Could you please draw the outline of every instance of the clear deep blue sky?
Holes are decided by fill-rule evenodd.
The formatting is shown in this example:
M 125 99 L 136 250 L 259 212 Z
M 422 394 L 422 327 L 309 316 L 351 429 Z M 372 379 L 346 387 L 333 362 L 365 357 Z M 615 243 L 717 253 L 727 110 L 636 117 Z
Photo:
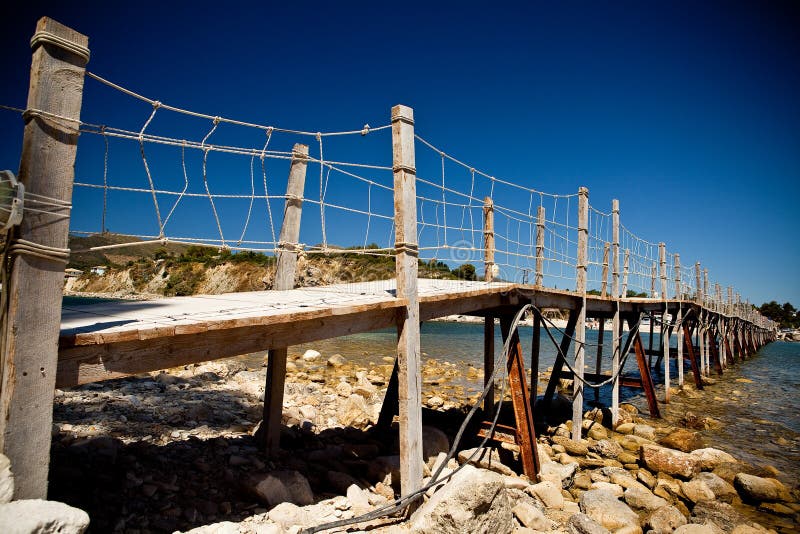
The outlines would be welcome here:
M 689 264 L 699 259 L 717 281 L 735 286 L 755 303 L 776 299 L 800 304 L 798 224 L 800 175 L 800 19 L 797 2 L 560 2 L 551 4 L 491 2 L 429 2 L 183 3 L 115 2 L 32 2 L 0 8 L 0 39 L 2 43 L 0 103 L 24 108 L 30 61 L 29 41 L 39 16 L 48 15 L 90 36 L 90 70 L 156 99 L 207 113 L 314 131 L 351 129 L 387 123 L 390 106 L 401 103 L 414 107 L 418 131 L 453 154 L 488 172 L 547 192 L 572 193 L 581 185 L 589 186 L 592 204 L 602 208 L 618 197 L 625 225 L 647 240 L 663 240 Z M 19 118 L 1 110 L 0 167 L 17 169 L 21 128 Z M 103 120 L 126 122 L 125 111 L 113 109 Z M 142 107 L 126 126 L 141 125 Z

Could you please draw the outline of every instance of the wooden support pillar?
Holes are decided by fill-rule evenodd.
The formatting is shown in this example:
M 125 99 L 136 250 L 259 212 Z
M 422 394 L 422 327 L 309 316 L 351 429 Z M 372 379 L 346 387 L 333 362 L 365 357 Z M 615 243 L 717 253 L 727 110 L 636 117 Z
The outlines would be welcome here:
M 401 493 L 406 496 L 422 487 L 422 469 L 423 463 L 422 446 L 421 380 L 419 307 L 417 286 L 418 264 L 415 149 L 413 109 L 399 105 L 393 107 L 391 115 L 392 133 L 395 219 L 395 239 L 397 298 L 405 299 L 407 304 L 398 312 L 398 342 L 397 349 L 398 369 L 399 427 Z
M 710 297 L 709 290 L 708 269 L 703 269 L 703 292 L 704 298 L 703 305 L 709 308 L 709 301 Z
M 620 356 L 620 338 L 622 330 L 620 320 L 620 283 L 619 260 L 619 237 L 620 219 L 619 200 L 613 198 L 612 203 L 612 284 L 611 291 L 614 302 L 614 312 L 611 331 L 612 337 L 612 376 L 617 376 L 619 372 Z M 617 425 L 619 418 L 619 379 L 617 377 L 612 383 L 612 404 L 611 408 L 612 418 L 612 425 Z
M 650 298 L 656 298 L 656 286 L 657 268 L 657 264 L 654 260 L 651 267 L 651 281 L 650 294 Z
M 41 211 L 25 209 L 20 225 L 12 234 L 10 275 L 7 288 L 8 306 L 3 335 L 0 393 L 0 451 L 10 459 L 15 481 L 14 499 L 46 499 L 47 493 L 53 407 L 65 266 L 68 255 L 69 210 L 47 207 L 47 203 L 36 203 Z M 81 34 L 44 16 L 39 20 L 32 41 L 32 62 L 21 158 L 18 177 L 28 197 L 39 195 L 52 199 L 51 206 L 71 204 L 85 68 L 89 58 L 88 38 Z M 16 249 L 12 243 L 20 240 L 34 243 L 42 252 L 36 255 L 27 252 L 31 247 Z
M 701 265 L 699 261 L 695 263 L 695 302 L 702 306 L 704 299 L 702 286 L 701 281 Z
M 494 213 L 493 202 L 490 197 L 485 197 L 483 210 L 484 216 L 484 261 L 485 281 L 492 282 L 494 277 L 495 238 L 494 233 Z M 494 344 L 494 318 L 491 314 L 484 318 L 484 387 L 491 381 L 494 368 L 495 349 Z M 490 418 L 494 411 L 494 387 L 491 387 L 484 400 L 484 411 Z
M 602 362 L 603 350 L 605 327 L 605 318 L 600 316 L 599 321 L 598 340 L 597 344 L 595 372 L 597 376 L 601 375 L 602 369 Z M 599 396 L 600 388 L 593 388 L 595 395 L 595 402 L 599 402 Z
M 545 207 L 540 205 L 537 211 L 536 234 L 536 257 L 535 286 L 540 288 L 543 284 L 543 268 L 544 254 L 545 232 L 545 223 L 546 219 L 545 214 Z
M 297 258 L 299 250 L 299 241 L 302 207 L 309 149 L 307 145 L 295 143 L 288 177 L 283 220 L 280 233 L 273 290 L 282 291 L 294 289 L 295 284 Z M 256 439 L 267 453 L 273 454 L 280 448 L 280 430 L 286 373 L 287 347 L 270 350 L 268 354 L 263 419 Z
M 681 276 L 680 255 L 676 253 L 674 257 L 675 283 L 675 297 L 679 302 L 677 315 L 675 319 L 676 326 L 677 358 L 678 382 L 679 386 L 683 386 L 684 380 L 683 339 L 683 332 L 685 328 L 683 325 L 683 312 L 682 299 L 683 301 Z
M 665 242 L 659 242 L 659 258 L 660 298 L 664 303 L 662 315 L 661 334 L 662 356 L 664 363 L 665 404 L 670 402 L 670 395 L 671 379 L 670 374 L 671 370 L 670 353 L 670 327 L 666 320 L 668 313 L 667 292 L 668 288 L 667 281 L 667 272 L 666 253 Z
M 648 405 L 651 416 L 660 418 L 660 412 L 658 406 L 651 374 L 650 369 L 645 356 L 644 349 L 639 330 L 633 331 L 636 321 L 634 317 L 628 317 L 628 323 L 631 330 L 629 336 L 633 337 L 632 341 L 641 377 L 641 384 L 645 392 Z
M 601 281 L 601 297 L 607 297 L 608 291 L 609 260 L 610 248 L 610 243 L 606 242 L 604 245 L 604 248 Z
M 587 187 L 580 187 L 578 195 L 578 227 L 576 277 L 576 291 L 581 297 L 581 302 L 575 336 L 576 342 L 574 349 L 575 353 L 574 367 L 576 372 L 573 382 L 573 416 L 572 440 L 581 440 L 581 435 L 583 415 L 583 385 L 586 331 L 586 282 L 588 254 L 588 224 L 589 192 Z
M 533 412 L 537 400 L 539 376 L 538 372 L 540 356 L 541 326 L 542 317 L 538 310 L 534 309 L 532 315 L 533 323 L 531 349 L 531 376 L 530 395 L 531 411 Z
M 556 357 L 553 367 L 543 399 L 544 404 L 549 404 L 555 392 L 565 362 L 564 358 L 567 354 L 575 331 L 579 316 L 579 310 L 570 310 L 567 324 L 564 330 L 564 334 L 560 343 L 559 352 Z
M 539 461 L 536 449 L 536 439 L 530 398 L 525 376 L 524 360 L 518 331 L 510 332 L 513 319 L 513 315 L 504 315 L 500 317 L 501 329 L 504 340 L 511 336 L 510 347 L 507 364 L 509 385 L 516 424 L 517 443 L 520 448 L 520 455 L 524 474 L 534 481 L 539 471 Z
M 701 373 L 699 363 L 694 348 L 691 336 L 688 328 L 683 328 L 683 337 L 678 338 L 678 347 L 685 345 L 689 358 L 696 388 L 699 390 L 703 389 Z M 679 359 L 682 367 L 683 363 L 679 355 Z

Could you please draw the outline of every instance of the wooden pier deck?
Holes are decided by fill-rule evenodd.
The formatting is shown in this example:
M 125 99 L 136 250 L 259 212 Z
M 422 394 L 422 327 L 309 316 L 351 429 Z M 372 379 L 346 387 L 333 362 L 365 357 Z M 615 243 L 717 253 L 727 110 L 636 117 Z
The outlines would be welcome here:
M 378 281 L 274 291 L 247 292 L 167 298 L 147 301 L 104 301 L 93 304 L 65 305 L 62 312 L 56 387 L 65 387 L 214 359 L 267 350 L 393 326 L 397 321 L 397 309 L 405 310 L 406 299 L 395 298 L 395 280 Z M 518 285 L 504 283 L 419 279 L 420 317 L 422 321 L 452 314 L 462 314 L 494 308 L 510 303 Z

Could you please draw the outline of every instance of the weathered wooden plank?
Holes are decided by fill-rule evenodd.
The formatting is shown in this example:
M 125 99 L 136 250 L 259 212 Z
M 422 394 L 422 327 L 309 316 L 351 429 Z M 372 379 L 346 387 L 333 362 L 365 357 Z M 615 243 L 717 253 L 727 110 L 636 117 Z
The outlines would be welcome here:
M 0 451 L 11 459 L 15 478 L 14 499 L 46 499 L 48 475 L 53 394 L 57 362 L 61 304 L 65 262 L 57 257 L 51 259 L 18 252 L 12 245 L 11 252 L 13 258 L 8 286 L 8 309 L 3 333 L 2 360 L 2 381 L 0 385 Z M 19 177 L 28 198 L 22 222 L 12 240 L 24 240 L 40 246 L 63 250 L 68 247 L 69 209 L 59 209 L 35 199 L 39 195 L 68 205 L 71 200 L 85 69 L 89 54 L 87 37 L 44 16 L 39 20 L 32 41 L 32 62 Z
M 201 333 L 170 336 L 145 340 L 134 340 L 102 345 L 78 346 L 61 349 L 59 356 L 58 369 L 55 386 L 60 388 L 206 361 L 315 341 L 388 327 L 396 322 L 396 306 L 353 311 L 349 314 L 327 315 L 315 313 L 281 323 L 225 329 L 211 330 Z

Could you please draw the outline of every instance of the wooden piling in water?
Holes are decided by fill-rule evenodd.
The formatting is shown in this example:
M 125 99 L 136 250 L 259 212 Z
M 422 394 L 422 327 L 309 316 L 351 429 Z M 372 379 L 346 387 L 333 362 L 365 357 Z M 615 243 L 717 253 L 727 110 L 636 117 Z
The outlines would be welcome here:
M 666 247 L 664 242 L 659 242 L 659 270 L 661 298 L 664 303 L 662 314 L 661 327 L 661 334 L 662 356 L 664 363 L 665 404 L 670 402 L 670 390 L 671 380 L 670 373 L 671 369 L 670 358 L 670 327 L 666 319 L 668 314 L 667 289 Z

